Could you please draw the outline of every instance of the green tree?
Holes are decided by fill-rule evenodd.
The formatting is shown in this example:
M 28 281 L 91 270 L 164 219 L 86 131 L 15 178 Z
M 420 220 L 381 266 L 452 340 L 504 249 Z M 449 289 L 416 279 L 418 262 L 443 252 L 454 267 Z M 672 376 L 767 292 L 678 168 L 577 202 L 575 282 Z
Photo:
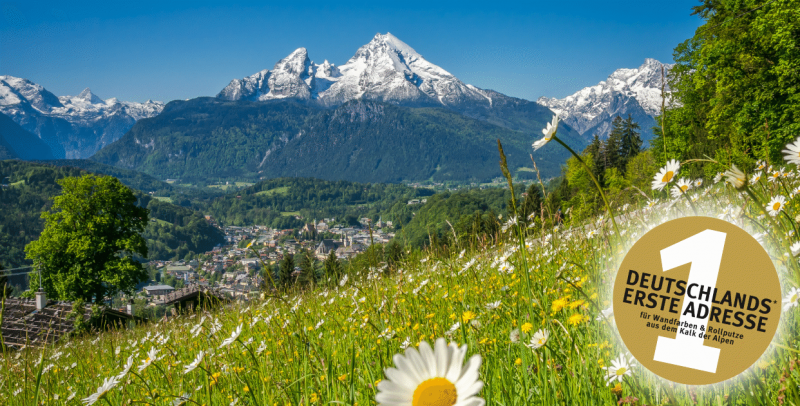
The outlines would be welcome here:
M 593 174 L 600 184 L 604 186 L 604 178 L 605 164 L 603 160 L 604 151 L 605 147 L 604 142 L 600 139 L 598 134 L 594 134 L 591 142 L 584 151 L 584 155 L 591 154 L 593 165 Z
M 299 267 L 302 273 L 300 274 L 299 281 L 302 285 L 307 285 L 311 284 L 316 283 L 316 261 L 312 252 L 308 250 L 303 250 L 300 254 L 299 263 Z
M 403 249 L 397 241 L 391 241 L 385 248 L 385 259 L 390 270 L 394 270 L 397 266 L 403 255 Z
M 641 151 L 642 141 L 640 135 L 640 125 L 632 120 L 632 116 L 629 114 L 627 118 L 623 120 L 621 124 L 621 146 L 620 157 L 621 155 L 620 170 L 624 173 L 627 163 Z
M 623 163 L 623 159 L 621 155 L 622 147 L 623 121 L 618 115 L 612 122 L 612 128 L 602 150 L 604 171 L 609 168 L 615 168 L 620 169 Z
M 671 69 L 669 81 L 676 107 L 667 109 L 665 117 L 665 135 L 658 131 L 653 143 L 656 162 L 663 165 L 665 149 L 667 157 L 682 160 L 710 156 L 725 164 L 735 161 L 742 167 L 758 159 L 766 159 L 773 163 L 781 160 L 781 150 L 800 133 L 800 26 L 800 0 L 761 1 L 747 0 L 705 0 L 692 9 L 705 22 L 697 29 L 693 37 L 678 45 L 674 50 L 676 65 Z M 722 168 L 709 167 L 708 174 L 713 173 Z
M 148 251 L 145 239 L 141 235 L 148 222 L 149 210 L 137 206 L 135 194 L 117 179 L 109 176 L 85 175 L 81 177 L 66 177 L 58 181 L 63 193 L 53 198 L 52 210 L 41 213 L 45 223 L 45 228 L 38 239 L 28 244 L 25 249 L 27 256 L 39 267 L 43 288 L 49 297 L 60 300 L 82 300 L 88 303 L 103 303 L 105 296 L 111 296 L 119 292 L 131 293 L 137 283 L 147 280 L 148 273 L 133 256 L 147 257 Z M 29 295 L 39 288 L 39 277 L 31 277 Z
M 291 276 L 294 271 L 295 266 L 294 259 L 292 254 L 287 254 L 283 259 L 280 264 L 279 275 L 280 282 L 284 287 L 288 287 L 293 281 Z
M 341 264 L 336 255 L 335 250 L 331 250 L 328 256 L 323 263 L 323 268 L 325 275 L 325 277 L 334 281 L 338 281 L 341 274 Z

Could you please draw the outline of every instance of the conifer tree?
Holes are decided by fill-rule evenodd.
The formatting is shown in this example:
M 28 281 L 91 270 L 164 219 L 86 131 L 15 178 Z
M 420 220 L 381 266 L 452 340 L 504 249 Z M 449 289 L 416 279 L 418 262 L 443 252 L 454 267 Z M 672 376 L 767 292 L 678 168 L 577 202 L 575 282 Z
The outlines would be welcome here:
M 341 271 L 341 265 L 336 255 L 335 250 L 331 250 L 328 256 L 323 264 L 323 268 L 326 278 L 338 281 Z
M 622 170 L 621 166 L 623 163 L 621 157 L 622 142 L 623 120 L 618 116 L 614 118 L 609 136 L 605 143 L 604 154 L 604 169 L 615 168 Z
M 298 282 L 303 285 L 308 285 L 316 282 L 316 272 L 315 259 L 312 253 L 307 250 L 305 250 L 300 253 L 299 263 L 299 267 L 301 271 Z
M 622 121 L 621 128 L 621 169 L 623 172 L 627 164 L 627 162 L 634 157 L 641 151 L 642 141 L 640 137 L 640 127 L 638 123 L 634 122 L 630 114 Z
M 294 271 L 295 266 L 294 263 L 294 259 L 292 254 L 287 254 L 281 262 L 279 272 L 280 282 L 284 287 L 288 287 L 293 281 L 291 276 Z

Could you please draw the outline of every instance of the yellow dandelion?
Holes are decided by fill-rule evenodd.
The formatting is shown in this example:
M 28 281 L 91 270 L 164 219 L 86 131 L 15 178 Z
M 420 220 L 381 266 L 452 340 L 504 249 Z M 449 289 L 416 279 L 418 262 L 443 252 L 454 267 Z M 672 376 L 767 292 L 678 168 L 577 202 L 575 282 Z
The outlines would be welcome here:
M 533 326 L 531 323 L 527 323 L 527 322 L 521 326 L 521 330 L 525 333 L 527 333 L 532 330 Z

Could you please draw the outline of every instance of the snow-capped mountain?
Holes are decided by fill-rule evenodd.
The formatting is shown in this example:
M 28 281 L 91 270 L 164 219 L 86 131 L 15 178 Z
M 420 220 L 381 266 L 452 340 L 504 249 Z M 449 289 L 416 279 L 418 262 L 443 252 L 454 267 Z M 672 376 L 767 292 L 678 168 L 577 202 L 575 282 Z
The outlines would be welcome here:
M 325 60 L 321 65 L 311 61 L 305 48 L 299 48 L 277 63 L 272 70 L 264 70 L 243 79 L 235 79 L 216 97 L 228 100 L 264 100 L 291 98 L 314 102 L 324 106 L 334 106 L 356 99 L 374 100 L 401 105 L 443 105 L 451 107 L 465 103 L 492 106 L 491 93 L 464 83 L 442 68 L 429 62 L 412 48 L 390 33 L 377 35 L 367 44 L 358 49 L 354 56 L 339 68 Z
M 604 137 L 608 135 L 613 118 L 619 115 L 625 117 L 629 114 L 641 125 L 643 139 L 648 139 L 652 134 L 650 128 L 655 125 L 654 117 L 660 113 L 662 101 L 661 92 L 662 83 L 661 68 L 664 67 L 665 76 L 673 66 L 648 58 L 642 65 L 634 69 L 618 69 L 605 80 L 594 86 L 587 87 L 563 99 L 542 97 L 537 100 L 538 103 L 548 107 L 559 115 L 564 121 L 586 137 L 591 137 L 594 133 Z
M 40 85 L 22 78 L 0 75 L 0 111 L 10 117 L 26 130 L 38 135 L 51 149 L 55 158 L 87 158 L 104 146 L 118 139 L 133 126 L 136 121 L 159 114 L 164 108 L 164 103 L 149 101 L 142 103 L 119 101 L 115 98 L 104 100 L 95 95 L 87 88 L 77 96 L 63 96 L 57 97 Z

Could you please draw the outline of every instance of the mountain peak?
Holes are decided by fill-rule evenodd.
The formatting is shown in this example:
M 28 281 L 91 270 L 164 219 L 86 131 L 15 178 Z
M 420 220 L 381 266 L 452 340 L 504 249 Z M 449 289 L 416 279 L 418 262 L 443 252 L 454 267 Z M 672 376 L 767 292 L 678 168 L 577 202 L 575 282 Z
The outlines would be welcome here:
M 672 68 L 673 64 L 665 64 L 653 58 L 646 58 L 638 68 L 621 68 L 614 71 L 605 81 L 601 81 L 596 85 L 584 88 L 573 94 L 561 99 L 542 97 L 536 102 L 549 108 L 560 115 L 566 123 L 585 135 L 596 133 L 601 136 L 607 135 L 610 128 L 610 121 L 617 116 L 625 116 L 629 114 L 642 126 L 644 134 L 651 136 L 650 128 L 654 117 L 660 113 L 662 98 L 661 88 L 662 84 L 661 67 L 663 66 L 666 74 Z
M 293 98 L 310 101 L 326 106 L 336 106 L 355 99 L 368 99 L 406 105 L 453 105 L 473 100 L 487 106 L 491 106 L 491 98 L 481 90 L 467 85 L 442 68 L 427 61 L 410 46 L 392 34 L 388 32 L 384 34 L 377 33 L 370 42 L 360 47 L 346 63 L 338 67 L 325 60 L 322 64 L 316 64 L 311 61 L 305 48 L 299 48 L 277 63 L 272 70 L 265 73 L 252 75 L 243 79 L 235 79 L 216 96 L 228 100 L 266 100 L 280 98 Z
M 87 87 L 75 98 L 80 99 L 88 102 L 94 104 L 100 103 L 104 103 L 104 101 L 97 96 L 91 92 L 90 88 Z

